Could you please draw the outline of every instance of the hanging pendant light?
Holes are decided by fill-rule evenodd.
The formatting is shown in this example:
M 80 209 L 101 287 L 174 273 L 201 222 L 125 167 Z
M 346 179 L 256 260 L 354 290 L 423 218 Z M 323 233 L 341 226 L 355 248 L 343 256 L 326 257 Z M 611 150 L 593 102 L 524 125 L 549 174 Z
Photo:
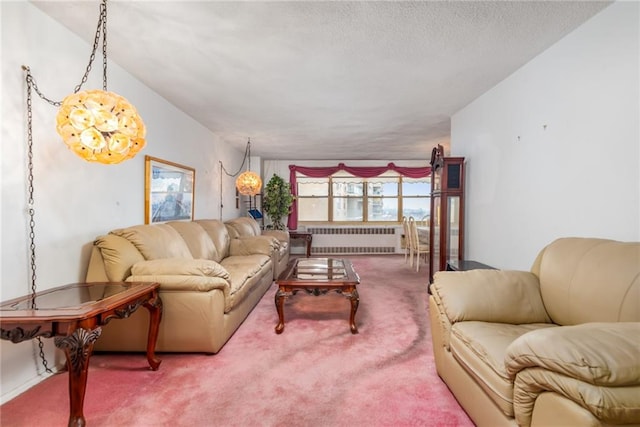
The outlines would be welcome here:
M 145 146 L 145 138 L 146 128 L 135 108 L 123 97 L 114 93 L 98 90 L 90 90 L 71 94 L 64 99 L 57 116 L 57 131 L 62 136 L 63 140 L 72 151 L 87 161 L 108 164 L 116 164 L 133 157 Z
M 56 103 L 60 108 L 56 120 L 56 129 L 67 146 L 75 153 L 87 161 L 108 164 L 115 164 L 134 157 L 145 145 L 146 128 L 136 109 L 123 97 L 107 90 L 107 44 L 106 35 L 107 13 L 107 0 L 102 0 L 99 19 L 92 54 L 81 84 L 77 86 L 73 94 L 69 95 L 60 103 Z M 103 44 L 103 90 L 95 90 L 79 91 L 82 84 L 86 81 L 101 35 Z
M 250 139 L 249 139 L 245 153 L 245 161 L 248 157 L 248 170 L 240 174 L 236 180 L 236 187 L 238 191 L 241 195 L 255 196 L 255 195 L 260 193 L 262 185 L 262 181 L 259 175 L 251 171 L 251 164 Z

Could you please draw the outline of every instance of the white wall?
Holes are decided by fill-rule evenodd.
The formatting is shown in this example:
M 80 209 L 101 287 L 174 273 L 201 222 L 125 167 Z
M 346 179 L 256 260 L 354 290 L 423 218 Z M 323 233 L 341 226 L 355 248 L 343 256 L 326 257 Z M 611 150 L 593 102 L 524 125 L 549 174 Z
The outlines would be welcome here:
M 529 269 L 538 251 L 554 239 L 565 236 L 601 237 L 627 241 L 640 240 L 639 23 L 639 2 L 618 2 L 608 7 L 452 117 L 452 154 L 467 157 L 466 258 L 480 261 L 500 268 Z
M 233 150 L 223 141 L 114 64 L 109 63 L 108 89 L 124 96 L 137 108 L 147 127 L 147 145 L 137 157 L 117 165 L 108 166 L 86 162 L 68 150 L 55 131 L 56 108 L 33 94 L 33 131 L 35 189 L 37 282 L 39 290 L 83 280 L 92 242 L 95 237 L 117 227 L 144 223 L 144 155 L 150 155 L 196 168 L 195 217 L 228 219 L 239 215 L 235 207 L 234 178 L 223 176 L 224 210 L 220 209 L 220 160 L 228 170 L 238 170 L 244 151 Z M 2 242 L 0 253 L 1 268 L 0 297 L 2 301 L 30 293 L 28 237 L 26 145 L 26 85 L 22 65 L 28 65 L 40 89 L 48 98 L 60 101 L 79 83 L 89 58 L 91 47 L 28 2 L 0 2 L 2 73 L 1 185 L 0 235 Z M 33 342 L 15 344 L 0 340 L 2 403 L 41 378 L 37 373 Z M 101 59 L 99 54 L 85 89 L 102 88 Z M 50 367 L 55 362 L 53 340 L 45 340 Z M 96 22 L 100 11 L 96 2 Z

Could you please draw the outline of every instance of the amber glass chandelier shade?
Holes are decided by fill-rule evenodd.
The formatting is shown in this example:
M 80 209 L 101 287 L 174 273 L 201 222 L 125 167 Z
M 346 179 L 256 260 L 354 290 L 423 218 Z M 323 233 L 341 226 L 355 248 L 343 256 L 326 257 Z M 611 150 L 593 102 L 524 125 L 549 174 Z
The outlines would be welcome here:
M 146 128 L 137 111 L 125 98 L 114 93 L 101 90 L 90 90 L 71 94 L 63 100 L 57 116 L 57 131 L 71 150 L 87 161 L 108 164 L 116 164 L 133 157 L 146 145 Z
M 236 181 L 236 187 L 239 193 L 243 195 L 254 196 L 260 192 L 262 185 L 262 181 L 260 177 L 255 173 L 251 171 L 246 171 L 239 175 Z

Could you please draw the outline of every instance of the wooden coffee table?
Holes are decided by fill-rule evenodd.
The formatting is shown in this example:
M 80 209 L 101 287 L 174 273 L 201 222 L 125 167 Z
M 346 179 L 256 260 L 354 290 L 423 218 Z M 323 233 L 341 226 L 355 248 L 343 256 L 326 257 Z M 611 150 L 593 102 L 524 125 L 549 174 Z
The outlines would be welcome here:
M 275 303 L 279 318 L 279 322 L 275 328 L 277 335 L 284 331 L 284 300 L 301 290 L 313 296 L 325 295 L 330 292 L 337 292 L 350 300 L 351 306 L 350 318 L 349 320 L 351 332 L 356 335 L 358 331 L 355 321 L 355 316 L 359 303 L 359 297 L 356 286 L 360 283 L 360 279 L 349 260 L 329 258 L 296 258 L 291 261 L 276 281 L 278 289 L 275 295 Z
M 159 283 L 130 282 L 71 284 L 39 292 L 35 295 L 35 299 L 30 295 L 0 303 L 0 338 L 17 343 L 37 337 L 54 338 L 54 345 L 65 352 L 69 377 L 70 412 L 68 426 L 84 426 L 86 423 L 83 412 L 83 405 L 88 374 L 89 360 L 95 343 L 102 331 L 101 327 L 113 319 L 120 319 L 128 317 L 142 305 L 151 313 L 146 356 L 152 370 L 157 370 L 161 362 L 155 355 L 155 350 L 162 313 L 162 302 L 158 294 Z

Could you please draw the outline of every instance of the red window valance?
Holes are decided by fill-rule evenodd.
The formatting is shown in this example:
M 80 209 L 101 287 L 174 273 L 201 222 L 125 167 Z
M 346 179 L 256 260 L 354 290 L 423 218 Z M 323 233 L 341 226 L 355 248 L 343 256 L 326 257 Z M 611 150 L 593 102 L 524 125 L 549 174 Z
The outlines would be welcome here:
M 290 177 L 291 191 L 294 196 L 297 196 L 297 173 L 310 177 L 328 177 L 339 171 L 344 171 L 358 177 L 369 178 L 378 176 L 388 171 L 394 171 L 403 176 L 411 178 L 422 178 L 430 176 L 431 172 L 431 167 L 403 167 L 397 166 L 393 163 L 389 163 L 385 166 L 375 167 L 356 167 L 348 166 L 340 162 L 337 166 L 325 167 L 308 167 L 293 165 L 289 165 L 290 173 Z M 291 230 L 297 229 L 298 223 L 298 206 L 296 197 L 293 203 L 287 226 Z

